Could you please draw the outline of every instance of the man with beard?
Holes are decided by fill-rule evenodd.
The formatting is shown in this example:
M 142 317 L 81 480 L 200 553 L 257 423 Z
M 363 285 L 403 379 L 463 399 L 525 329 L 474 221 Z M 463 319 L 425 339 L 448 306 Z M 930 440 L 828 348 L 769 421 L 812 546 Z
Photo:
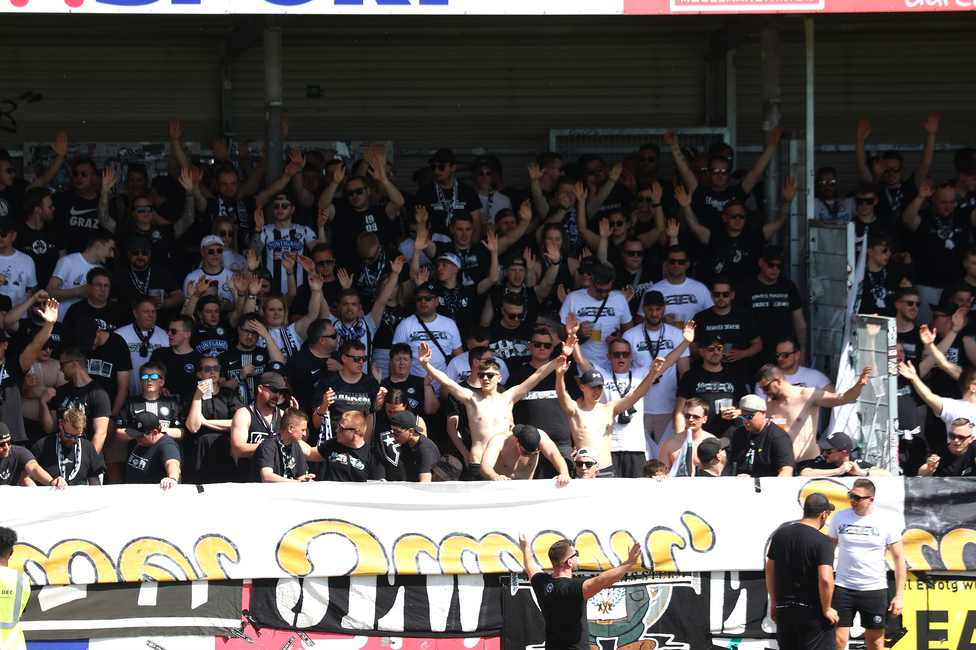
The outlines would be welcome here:
M 183 305 L 185 294 L 181 287 L 165 264 L 152 265 L 152 251 L 151 242 L 146 238 L 138 236 L 129 240 L 127 246 L 127 265 L 121 265 L 112 283 L 114 295 L 120 304 L 130 304 L 138 295 L 148 295 L 157 297 L 156 305 L 158 309 L 176 309 Z
M 100 485 L 100 475 L 105 472 L 104 464 L 90 441 L 84 437 L 87 419 L 84 413 L 78 409 L 68 409 L 61 417 L 58 431 L 41 439 L 34 445 L 32 452 L 37 461 L 45 471 L 52 476 L 64 478 L 67 485 Z
M 340 360 L 331 358 L 337 347 L 337 337 L 333 324 L 326 319 L 317 319 L 309 325 L 305 345 L 288 359 L 285 369 L 285 373 L 300 408 L 308 414 L 313 407 L 312 400 L 313 394 L 323 381 L 327 373 L 341 368 Z
M 699 312 L 695 316 L 697 341 L 691 347 L 692 356 L 704 357 L 700 347 L 706 344 L 705 339 L 713 340 L 716 336 L 721 338 L 723 348 L 722 361 L 741 373 L 744 380 L 747 375 L 748 360 L 762 352 L 762 342 L 759 327 L 749 310 L 734 303 L 736 295 L 731 280 L 724 276 L 716 276 L 710 286 L 711 294 L 714 304 L 711 308 Z
M 54 433 L 57 427 L 58 414 L 75 407 L 85 413 L 87 420 L 85 430 L 86 437 L 92 442 L 96 452 L 100 453 L 106 442 L 109 423 L 112 410 L 108 394 L 97 382 L 93 381 L 87 371 L 87 356 L 84 350 L 76 346 L 69 346 L 61 352 L 60 369 L 67 383 L 56 389 L 48 388 L 40 398 L 42 407 L 40 411 L 43 428 L 48 433 Z
M 373 414 L 376 409 L 377 396 L 381 389 L 378 381 L 373 377 L 362 372 L 365 362 L 365 346 L 357 340 L 349 340 L 338 349 L 342 366 L 338 372 L 327 374 L 313 395 L 311 404 L 317 405 L 312 416 L 312 427 L 320 431 L 326 412 L 331 417 L 330 427 L 324 430 L 334 432 L 344 414 L 353 411 L 362 413 L 365 421 L 365 427 L 362 432 L 367 443 L 372 440 L 373 426 Z M 332 390 L 333 395 L 327 395 Z
M 212 357 L 201 357 L 197 362 L 196 377 L 198 381 L 192 394 L 187 394 L 183 401 L 187 408 L 183 415 L 188 436 L 184 443 L 184 465 L 186 482 L 192 484 L 203 484 L 232 482 L 237 479 L 238 469 L 230 447 L 230 433 L 233 415 L 244 409 L 237 390 L 219 387 L 220 370 L 220 362 Z
M 111 275 L 105 268 L 97 267 L 88 272 L 87 278 L 88 298 L 73 304 L 70 308 L 66 317 L 66 322 L 73 323 L 83 317 L 89 317 L 95 320 L 101 330 L 111 332 L 116 331 L 131 320 L 131 314 L 126 314 L 122 307 L 116 302 L 109 299 L 112 287 Z
M 276 363 L 278 368 L 283 369 L 285 365 L 285 359 L 257 313 L 243 315 L 237 329 L 237 344 L 219 357 L 226 379 L 221 382 L 221 386 L 235 388 L 239 391 L 242 403 L 251 403 L 255 397 L 255 378 L 274 368 Z M 263 337 L 267 345 L 266 349 L 257 345 L 258 339 Z
M 448 149 L 441 149 L 428 161 L 433 177 L 433 182 L 421 188 L 414 196 L 415 205 L 431 217 L 430 228 L 432 233 L 439 235 L 450 235 L 449 229 L 458 217 L 464 216 L 473 227 L 473 241 L 479 240 L 481 235 L 481 201 L 475 191 L 469 186 L 457 181 L 454 176 L 457 170 L 455 153 Z M 435 255 L 427 255 L 433 259 Z
M 72 181 L 70 190 L 59 192 L 52 197 L 55 213 L 55 220 L 65 234 L 69 253 L 81 252 L 100 227 L 97 216 L 99 197 L 94 185 L 94 177 L 97 172 L 95 164 L 90 158 L 78 158 L 72 166 Z
M 18 227 L 15 247 L 32 258 L 34 262 L 38 286 L 46 287 L 58 260 L 66 254 L 66 240 L 64 232 L 54 224 L 54 206 L 49 191 L 42 187 L 35 187 L 25 191 L 23 209 L 26 219 Z
M 281 391 L 287 388 L 282 376 L 276 372 L 266 372 L 258 378 L 256 395 L 254 401 L 244 408 L 235 412 L 232 419 L 230 436 L 233 456 L 238 460 L 239 480 L 246 481 L 250 475 L 251 459 L 261 442 L 277 434 L 280 428 L 280 418 L 281 412 L 278 406 Z
M 717 436 L 721 436 L 731 427 L 731 421 L 724 419 L 716 405 L 717 400 L 728 399 L 734 404 L 749 391 L 742 374 L 722 363 L 724 352 L 724 343 L 722 338 L 716 335 L 708 336 L 700 349 L 702 357 L 701 364 L 694 364 L 679 380 L 678 389 L 673 418 L 676 435 L 670 439 L 684 438 L 680 435 L 688 425 L 683 415 L 687 409 L 687 402 L 696 399 L 703 401 L 706 405 L 704 426 L 705 430 Z
M 249 245 L 250 249 L 263 258 L 263 265 L 271 273 L 274 292 L 284 294 L 288 293 L 287 275 L 295 275 L 296 286 L 305 283 L 305 271 L 301 264 L 289 271 L 282 266 L 282 258 L 290 254 L 303 255 L 310 251 L 317 243 L 326 241 L 325 228 L 325 220 L 320 218 L 317 223 L 318 233 L 307 226 L 292 223 L 297 206 L 295 197 L 289 190 L 282 190 L 274 196 L 271 205 L 274 222 L 265 226 L 264 212 L 258 211 L 255 215 L 255 226 L 256 232 Z

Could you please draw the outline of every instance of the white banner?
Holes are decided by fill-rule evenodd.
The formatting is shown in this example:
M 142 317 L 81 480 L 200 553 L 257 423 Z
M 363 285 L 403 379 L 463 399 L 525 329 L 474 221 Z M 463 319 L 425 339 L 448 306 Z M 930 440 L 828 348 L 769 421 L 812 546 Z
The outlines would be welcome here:
M 619 564 L 635 540 L 643 544 L 642 568 L 657 571 L 762 570 L 768 537 L 780 524 L 801 518 L 801 502 L 809 492 L 824 491 L 840 510 L 849 505 L 845 495 L 853 479 L 833 480 L 728 478 L 713 480 L 680 478 L 664 480 L 610 479 L 575 481 L 560 490 L 550 481 L 430 484 L 383 483 L 231 484 L 208 486 L 200 493 L 195 486 L 179 486 L 166 492 L 155 486 L 72 487 L 61 491 L 43 488 L 5 488 L 4 523 L 21 535 L 10 565 L 25 570 L 36 584 L 336 576 L 348 575 L 500 573 L 522 570 L 517 534 L 524 532 L 531 541 L 539 563 L 548 566 L 547 549 L 563 536 L 575 541 L 582 569 L 601 570 Z M 877 507 L 890 512 L 904 528 L 904 483 L 900 478 L 878 479 Z

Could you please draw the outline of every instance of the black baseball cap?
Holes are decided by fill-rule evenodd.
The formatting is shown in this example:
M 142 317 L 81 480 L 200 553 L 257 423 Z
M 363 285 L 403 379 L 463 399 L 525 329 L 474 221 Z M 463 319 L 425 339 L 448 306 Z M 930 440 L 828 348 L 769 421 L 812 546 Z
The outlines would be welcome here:
M 804 502 L 804 513 L 818 514 L 824 512 L 834 511 L 835 507 L 823 493 L 817 492 L 807 496 Z
M 842 432 L 835 432 L 826 436 L 818 441 L 818 446 L 822 449 L 836 449 L 849 452 L 853 451 L 855 445 L 852 439 L 846 434 Z
M 581 381 L 582 385 L 590 387 L 604 386 L 604 379 L 601 373 L 595 369 L 591 369 L 582 374 Z
M 730 443 L 730 439 L 723 437 L 721 438 L 708 438 L 700 443 L 697 450 L 698 459 L 703 463 L 709 463 L 713 461 L 721 450 L 727 448 Z
M 666 306 L 666 301 L 662 293 L 659 291 L 653 290 L 655 291 L 649 291 L 644 294 L 642 301 L 642 306 L 653 305 Z
M 433 163 L 439 163 L 451 165 L 455 165 L 457 162 L 456 156 L 452 150 L 448 149 L 440 149 L 434 153 L 432 157 L 428 160 L 428 164 Z
M 784 260 L 784 251 L 780 246 L 774 245 L 768 245 L 763 248 L 761 256 L 763 260 L 768 261 L 780 260 L 780 261 Z
M 518 424 L 513 429 L 513 433 L 521 446 L 527 453 L 532 453 L 538 450 L 541 437 L 538 429 L 532 425 L 524 424 Z

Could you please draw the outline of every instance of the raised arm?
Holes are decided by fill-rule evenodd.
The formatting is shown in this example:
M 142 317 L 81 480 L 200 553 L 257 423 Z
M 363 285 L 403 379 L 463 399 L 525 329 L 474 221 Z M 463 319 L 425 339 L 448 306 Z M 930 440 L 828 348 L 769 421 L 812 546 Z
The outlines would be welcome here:
M 855 162 L 859 180 L 863 182 L 874 182 L 874 178 L 871 170 L 867 164 L 867 159 L 865 149 L 865 142 L 871 131 L 871 127 L 869 119 L 865 117 L 859 120 L 856 133 L 855 154 Z
M 820 407 L 827 408 L 853 403 L 861 393 L 863 389 L 867 384 L 872 367 L 868 366 L 863 369 L 857 382 L 849 389 L 842 394 L 823 392 L 819 398 L 815 399 L 815 403 Z
M 387 158 L 384 150 L 382 146 L 374 143 L 372 154 L 369 158 L 369 168 L 374 178 L 383 188 L 390 201 L 385 205 L 385 211 L 387 218 L 391 221 L 395 219 L 399 211 L 403 206 L 405 201 L 401 193 L 388 176 L 386 170 Z
M 586 200 L 588 195 L 588 191 L 580 181 L 575 186 L 577 202 L 577 230 L 586 245 L 595 251 L 598 249 L 600 242 L 600 236 L 592 231 L 588 225 Z
M 594 596 L 602 590 L 612 585 L 623 578 L 626 574 L 636 566 L 640 569 L 639 561 L 641 553 L 641 547 L 639 543 L 636 543 L 629 549 L 627 558 L 621 564 L 614 568 L 608 570 L 593 578 L 586 580 L 583 584 L 583 595 L 586 600 Z
M 929 199 L 934 193 L 934 183 L 929 179 L 925 179 L 921 184 L 917 195 L 905 208 L 902 215 L 902 220 L 903 224 L 909 231 L 914 232 L 921 224 L 921 219 L 919 212 L 925 200 Z
M 524 534 L 519 533 L 519 543 L 523 556 L 523 566 L 530 581 L 534 575 L 543 571 L 542 567 L 537 563 L 532 552 L 532 551 Z
M 502 394 L 508 396 L 512 404 L 522 399 L 529 392 L 546 376 L 571 355 L 576 344 L 576 339 L 575 335 L 569 335 L 563 344 L 562 349 L 562 354 L 535 371 L 525 381 Z
M 264 190 L 255 196 L 256 205 L 264 205 L 277 194 L 286 188 L 292 178 L 301 171 L 296 162 L 289 162 L 281 176 Z
M 55 153 L 55 157 L 45 171 L 30 183 L 24 190 L 31 189 L 35 187 L 45 187 L 53 180 L 61 166 L 67 153 L 68 145 L 66 133 L 63 131 L 59 131 L 56 137 L 56 141 L 49 144 Z
M 327 211 L 329 221 L 334 220 L 336 213 L 336 209 L 333 202 L 335 194 L 345 177 L 346 168 L 344 163 L 340 163 L 334 167 L 332 179 L 319 198 L 318 207 Z
M 741 181 L 741 185 L 743 189 L 747 194 L 751 192 L 769 163 L 773 153 L 779 144 L 783 131 L 782 125 L 778 125 L 770 131 L 768 144 L 752 168 Z
M 657 244 L 661 236 L 666 231 L 665 218 L 662 204 L 663 190 L 659 182 L 655 181 L 652 185 L 652 207 L 655 225 L 650 231 L 636 235 L 641 242 L 645 249 L 649 248 Z
M 920 162 L 912 177 L 916 188 L 919 188 L 924 180 L 928 177 L 934 152 L 936 136 L 940 117 L 940 113 L 934 112 L 928 115 L 926 119 L 922 124 L 926 132 L 926 137 Z
M 180 178 L 180 184 L 184 189 L 186 194 L 183 213 L 182 217 L 174 224 L 175 237 L 179 238 L 188 230 L 193 223 L 196 214 L 195 203 L 194 187 L 199 185 L 199 183 L 202 178 L 202 171 L 194 167 L 181 169 Z
M 545 198 L 543 191 L 540 184 L 540 180 L 545 170 L 541 168 L 535 162 L 527 166 L 530 180 L 530 190 L 532 198 L 532 203 L 536 213 L 542 218 L 547 217 L 549 210 L 549 205 Z
M 561 408 L 572 419 L 576 414 L 577 410 L 577 406 L 573 399 L 569 396 L 565 386 L 565 375 L 570 366 L 570 361 L 566 358 L 561 358 L 561 363 L 557 365 L 555 369 L 556 375 L 556 388 L 557 398 Z
M 544 255 L 550 263 L 549 267 L 540 279 L 534 288 L 537 299 L 541 302 L 548 296 L 558 277 L 561 258 L 561 252 L 559 247 L 554 241 L 547 241 L 545 244 L 545 251 Z
M 678 137 L 674 131 L 668 131 L 663 137 L 664 141 L 669 147 L 671 151 L 675 167 L 682 179 L 689 194 L 693 194 L 697 188 L 698 182 L 693 172 L 690 168 L 682 153 L 678 143 Z
M 518 215 L 518 223 L 514 229 L 502 237 L 498 238 L 498 253 L 502 254 L 509 248 L 516 243 L 523 237 L 532 221 L 532 210 L 530 201 L 526 200 L 519 208 Z
M 99 198 L 98 217 L 100 224 L 108 231 L 114 233 L 116 229 L 117 225 L 115 221 L 109 214 L 109 195 L 117 180 L 117 175 L 113 167 L 107 166 L 102 173 L 102 185 Z
M 692 199 L 691 195 L 680 186 L 675 186 L 675 198 L 679 206 L 680 211 L 685 217 L 689 229 L 696 237 L 701 242 L 707 245 L 710 240 L 710 230 L 706 227 L 701 225 L 696 216 L 691 208 Z
M 476 288 L 477 295 L 482 295 L 488 291 L 497 284 L 499 277 L 499 240 L 494 231 L 488 231 L 484 245 L 490 253 L 490 263 L 488 276 L 479 282 Z
M 943 402 L 942 397 L 932 392 L 920 379 L 912 363 L 909 361 L 898 364 L 899 374 L 910 382 L 919 396 L 933 411 L 937 416 L 941 416 L 943 409 Z
M 170 145 L 170 155 L 175 159 L 178 164 L 179 168 L 187 168 L 191 166 L 191 162 L 184 149 L 182 140 L 183 130 L 178 116 L 171 119 L 169 127 Z
M 783 200 L 773 220 L 763 226 L 763 234 L 765 239 L 768 240 L 778 231 L 784 226 L 791 213 L 792 203 L 797 191 L 797 179 L 794 177 L 790 177 L 782 188 Z
M 384 310 L 388 301 L 394 296 L 399 285 L 399 278 L 404 266 L 408 260 L 403 256 L 399 256 L 390 262 L 392 272 L 385 282 L 379 290 L 375 301 L 369 316 L 377 328 L 381 325 Z M 311 305 L 308 310 L 311 314 Z M 319 289 L 321 293 L 321 282 Z
M 606 199 L 609 196 L 620 177 L 623 170 L 623 164 L 621 163 L 614 166 L 609 174 L 607 182 L 595 192 L 586 205 L 588 214 L 595 214 Z
M 41 351 L 49 339 L 52 333 L 54 324 L 57 320 L 59 304 L 55 299 L 48 299 L 39 314 L 45 323 L 37 332 L 28 346 L 24 349 L 19 358 L 20 367 L 23 372 L 28 371 L 36 361 Z
M 445 374 L 430 364 L 432 354 L 430 346 L 426 342 L 422 341 L 419 345 L 418 354 L 418 361 L 428 374 L 461 403 L 467 405 L 473 401 L 473 393 L 463 388 Z
M 649 389 L 656 379 L 668 369 L 671 365 L 675 364 L 694 339 L 695 322 L 691 320 L 686 323 L 682 333 L 684 341 L 664 358 L 658 357 L 653 361 L 646 377 L 637 387 L 626 396 L 612 402 L 615 415 L 625 411 L 632 407 Z

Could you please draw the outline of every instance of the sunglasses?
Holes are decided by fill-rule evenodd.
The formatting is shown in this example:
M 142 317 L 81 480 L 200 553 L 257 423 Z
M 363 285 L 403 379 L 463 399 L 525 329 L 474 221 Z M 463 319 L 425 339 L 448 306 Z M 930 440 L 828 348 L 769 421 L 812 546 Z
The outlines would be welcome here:
M 504 310 L 501 310 L 501 313 L 505 316 L 511 319 L 517 320 L 521 320 L 525 316 L 524 312 L 510 313 Z
M 263 388 L 271 393 L 276 395 L 280 393 L 282 389 L 269 385 L 262 385 Z
M 530 343 L 533 347 L 546 349 L 547 351 L 553 347 L 553 343 L 549 342 L 535 341 L 531 341 Z
M 732 292 L 730 291 L 713 291 L 712 294 L 713 297 L 719 297 L 726 298 L 730 297 Z
M 834 180 L 824 181 L 817 181 L 817 185 L 820 186 L 833 186 L 837 185 L 837 181 L 835 178 Z
M 833 448 L 831 449 L 824 449 L 822 454 L 827 455 L 840 451 L 839 449 Z
M 72 175 L 76 178 L 80 176 L 80 177 L 85 178 L 89 177 L 92 173 L 88 171 L 74 171 Z
M 655 156 L 638 156 L 638 160 L 639 160 L 646 163 L 650 162 L 654 162 L 658 160 L 659 159 Z
M 963 441 L 968 439 L 972 436 L 966 436 L 955 434 L 949 434 L 948 438 L 952 441 Z
M 480 170 L 475 174 L 479 177 L 488 177 L 492 176 L 493 172 L 489 170 Z
M 784 263 L 780 262 L 766 262 L 767 267 L 773 269 L 781 269 L 785 267 Z
M 0 443 L 0 448 L 3 448 L 12 446 L 12 442 L 9 440 L 1 442 Z
M 221 365 L 208 365 L 201 368 L 201 372 L 219 372 L 221 368 Z
M 153 208 L 150 206 L 140 206 L 133 209 L 137 213 L 149 213 L 153 212 Z
M 745 219 L 748 213 L 745 212 L 733 212 L 725 214 L 731 219 Z
M 862 496 L 856 495 L 849 491 L 848 496 L 849 500 L 855 502 L 860 502 L 874 497 L 869 496 Z
M 169 334 L 178 334 L 186 332 L 188 332 L 188 330 L 184 330 L 173 328 L 169 328 L 168 331 Z
M 153 373 L 149 374 L 142 374 L 140 377 L 141 380 L 157 380 L 161 379 L 161 375 L 157 373 Z
M 277 210 L 280 209 L 288 209 L 293 205 L 289 202 L 273 202 L 273 209 Z M 348 195 L 348 192 L 345 193 Z
M 601 289 L 597 287 L 594 286 L 594 292 L 599 296 L 607 295 L 610 293 L 611 289 L 609 288 L 605 289 Z
M 364 362 L 364 361 L 366 357 L 365 356 L 357 355 L 343 355 L 347 358 L 351 359 L 356 363 Z
M 137 257 L 147 257 L 150 255 L 150 251 L 145 249 L 141 249 L 139 250 L 133 250 L 129 251 L 132 256 Z
M 208 249 L 204 252 L 208 255 L 222 254 L 222 248 L 215 248 L 213 249 Z
M 222 231 L 218 231 L 218 236 L 223 237 L 231 237 L 234 235 L 234 231 L 230 230 L 220 230 Z
M 667 259 L 666 262 L 670 265 L 677 265 L 682 266 L 688 264 L 690 260 L 684 259 Z
M 779 359 L 781 358 L 784 359 L 794 354 L 796 354 L 796 350 L 791 352 L 776 352 L 775 355 L 776 358 Z
M 446 170 L 448 166 L 445 164 L 430 164 L 429 167 L 431 170 L 442 171 Z
M 349 189 L 344 192 L 346 197 L 357 196 L 361 195 L 366 192 L 366 187 L 359 187 L 361 188 Z
M 572 555 L 567 558 L 567 561 L 577 557 L 579 556 L 579 553 L 577 549 Z
M 647 197 L 641 196 L 642 197 L 637 197 L 636 202 L 639 203 L 653 203 L 653 199 L 651 197 Z
M 759 384 L 760 389 L 764 392 L 768 392 L 769 388 L 774 384 L 776 380 L 774 380 L 769 382 L 765 385 Z
M 491 372 L 478 372 L 476 376 L 480 379 L 484 379 L 486 378 L 490 380 L 499 375 L 499 373 Z
M 902 171 L 903 167 L 899 166 L 895 167 L 888 167 L 883 171 L 886 173 L 898 173 Z
M 337 432 L 355 432 L 360 430 L 358 428 L 348 427 L 337 426 L 336 428 Z
M 624 250 L 624 254 L 630 257 L 641 257 L 645 255 L 644 250 Z
M 690 414 L 683 414 L 683 417 L 688 420 L 697 420 L 702 419 L 703 416 Z
M 613 227 L 619 227 L 624 225 L 628 222 L 624 220 L 615 220 L 617 221 L 612 221 L 608 223 Z
M 337 334 L 333 333 L 335 334 L 329 335 L 324 335 L 320 338 L 325 338 L 338 339 Z
M 335 259 L 333 258 L 328 258 L 330 259 L 319 260 L 314 262 L 315 265 L 330 265 L 335 264 Z
M 602 166 L 598 166 L 586 171 L 585 174 L 587 176 L 591 176 L 604 171 L 606 169 Z
M 611 353 L 611 358 L 622 359 L 631 357 L 632 352 L 626 351 L 617 351 Z
M 718 345 L 709 345 L 705 347 L 705 350 L 709 352 L 718 351 L 723 351 L 724 349 L 724 344 L 720 344 Z
M 856 198 L 855 201 L 857 205 L 870 205 L 874 203 L 876 199 L 872 198 Z
M 77 439 L 81 438 L 83 434 L 70 434 L 66 432 L 62 431 L 63 434 L 66 438 L 71 439 Z
M 730 170 L 726 169 L 720 169 L 712 168 L 709 170 L 712 174 L 719 175 L 726 175 L 730 174 Z
M 598 464 L 594 461 L 582 461 L 578 460 L 574 462 L 577 468 L 589 469 Z
M 753 413 L 749 414 L 741 414 L 737 417 L 742 420 L 747 420 L 751 421 L 754 417 L 756 413 Z
M 695 167 L 694 170 L 695 172 L 704 173 L 709 171 L 709 167 Z
M 426 302 L 431 301 L 436 299 L 438 297 L 431 295 L 418 295 L 420 296 L 415 296 L 415 300 L 421 302 Z
M 920 301 L 904 300 L 900 301 L 906 305 L 910 307 L 913 307 L 921 304 Z

